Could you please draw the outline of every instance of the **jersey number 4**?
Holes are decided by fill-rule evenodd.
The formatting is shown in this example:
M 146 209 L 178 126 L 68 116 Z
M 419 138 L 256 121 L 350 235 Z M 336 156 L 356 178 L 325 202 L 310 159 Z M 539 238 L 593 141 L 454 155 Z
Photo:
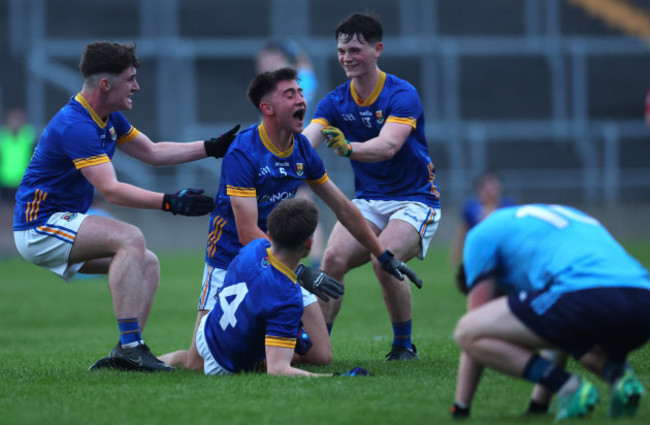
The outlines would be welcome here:
M 223 315 L 220 320 L 220 325 L 224 331 L 229 325 L 235 327 L 237 323 L 235 315 L 236 312 L 248 292 L 247 286 L 245 282 L 241 282 L 224 288 L 223 288 L 219 295 L 220 306 L 223 311 Z

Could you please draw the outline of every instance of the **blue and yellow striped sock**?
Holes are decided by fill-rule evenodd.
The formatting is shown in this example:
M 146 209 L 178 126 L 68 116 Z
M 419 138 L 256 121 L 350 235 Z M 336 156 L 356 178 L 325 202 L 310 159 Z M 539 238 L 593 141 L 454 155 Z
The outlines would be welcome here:
M 398 346 L 410 349 L 412 348 L 411 338 L 412 326 L 412 319 L 404 322 L 392 322 L 394 336 L 392 344 L 394 346 Z
M 120 342 L 123 346 L 129 344 L 137 342 L 141 340 L 140 328 L 137 316 L 136 318 L 117 318 L 118 325 L 120 332 Z

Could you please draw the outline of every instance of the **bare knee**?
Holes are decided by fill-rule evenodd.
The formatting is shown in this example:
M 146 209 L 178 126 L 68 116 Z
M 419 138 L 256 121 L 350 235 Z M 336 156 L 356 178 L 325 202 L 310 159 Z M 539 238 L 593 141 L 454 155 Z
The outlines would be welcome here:
M 346 258 L 338 251 L 336 247 L 329 246 L 325 251 L 322 263 L 324 271 L 329 275 L 339 280 L 341 280 L 345 274 L 349 271 L 349 267 Z
M 473 332 L 473 328 L 471 325 L 471 321 L 468 315 L 464 315 L 459 321 L 456 326 L 454 333 L 454 339 L 456 343 L 461 349 L 466 350 L 470 347 L 472 343 L 476 338 L 475 332 Z
M 160 280 L 160 267 L 158 257 L 151 250 L 146 250 L 143 263 L 145 276 L 146 281 L 153 284 L 157 287 Z

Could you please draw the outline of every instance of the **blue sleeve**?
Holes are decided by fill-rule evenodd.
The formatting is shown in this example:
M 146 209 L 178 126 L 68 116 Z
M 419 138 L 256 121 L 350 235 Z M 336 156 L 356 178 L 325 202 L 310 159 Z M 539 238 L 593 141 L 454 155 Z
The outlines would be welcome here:
M 302 318 L 303 310 L 302 304 L 291 303 L 279 306 L 271 311 L 267 317 L 266 335 L 282 338 L 296 338 L 301 318 Z
M 74 164 L 77 169 L 84 168 L 84 167 L 110 161 L 106 151 L 100 139 L 96 127 L 90 123 L 81 121 L 66 127 L 62 133 L 61 142 L 61 147 L 63 152 Z
M 222 163 L 222 177 L 226 186 L 228 195 L 241 196 L 255 196 L 256 192 L 255 185 L 256 177 L 254 161 L 250 153 L 247 153 L 239 146 L 229 150 L 225 156 Z
M 319 122 L 324 125 L 327 123 L 332 126 L 338 127 L 336 119 L 336 102 L 334 102 L 334 95 L 332 91 L 324 98 L 319 102 L 314 113 L 312 120 Z
M 317 181 L 321 179 L 325 176 L 326 172 L 323 161 L 317 153 L 313 148 L 305 136 L 299 135 L 300 139 L 301 147 L 307 163 L 306 176 L 306 180 L 313 181 Z
M 387 118 L 393 117 L 404 118 L 411 118 L 415 120 L 423 114 L 423 108 L 417 92 L 414 88 L 410 87 L 394 92 L 392 96 L 391 95 L 390 108 Z
M 497 235 L 493 235 L 488 222 L 484 221 L 468 232 L 463 251 L 463 260 L 465 271 L 468 291 L 472 289 L 479 279 L 495 272 L 498 266 L 498 240 Z

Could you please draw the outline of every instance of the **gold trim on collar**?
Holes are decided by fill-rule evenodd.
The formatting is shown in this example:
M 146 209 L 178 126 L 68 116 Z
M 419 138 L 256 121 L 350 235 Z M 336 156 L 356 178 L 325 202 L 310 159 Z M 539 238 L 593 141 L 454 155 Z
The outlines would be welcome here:
M 377 99 L 383 89 L 385 83 L 386 77 L 386 72 L 380 71 L 379 77 L 376 85 L 369 97 L 367 99 L 363 100 L 359 97 L 354 87 L 354 82 L 352 79 L 350 86 L 350 91 L 353 98 L 355 102 L 359 106 L 366 107 L 372 105 Z
M 80 92 L 75 96 L 75 100 L 79 102 L 85 109 L 87 109 L 95 123 L 101 128 L 105 128 L 107 123 L 107 120 L 106 122 L 101 119 L 87 101 L 81 94 Z
M 266 250 L 270 264 L 274 267 L 279 271 L 287 276 L 293 283 L 297 283 L 297 277 L 294 271 L 281 262 L 274 256 L 268 247 Z
M 268 136 L 263 123 L 261 123 L 258 127 L 259 134 L 262 141 L 265 147 L 272 153 L 277 156 L 282 158 L 286 158 L 290 156 L 292 152 L 294 146 L 293 141 L 293 134 L 292 137 L 292 143 L 290 147 L 286 150 L 282 152 L 277 149 L 273 144 Z

